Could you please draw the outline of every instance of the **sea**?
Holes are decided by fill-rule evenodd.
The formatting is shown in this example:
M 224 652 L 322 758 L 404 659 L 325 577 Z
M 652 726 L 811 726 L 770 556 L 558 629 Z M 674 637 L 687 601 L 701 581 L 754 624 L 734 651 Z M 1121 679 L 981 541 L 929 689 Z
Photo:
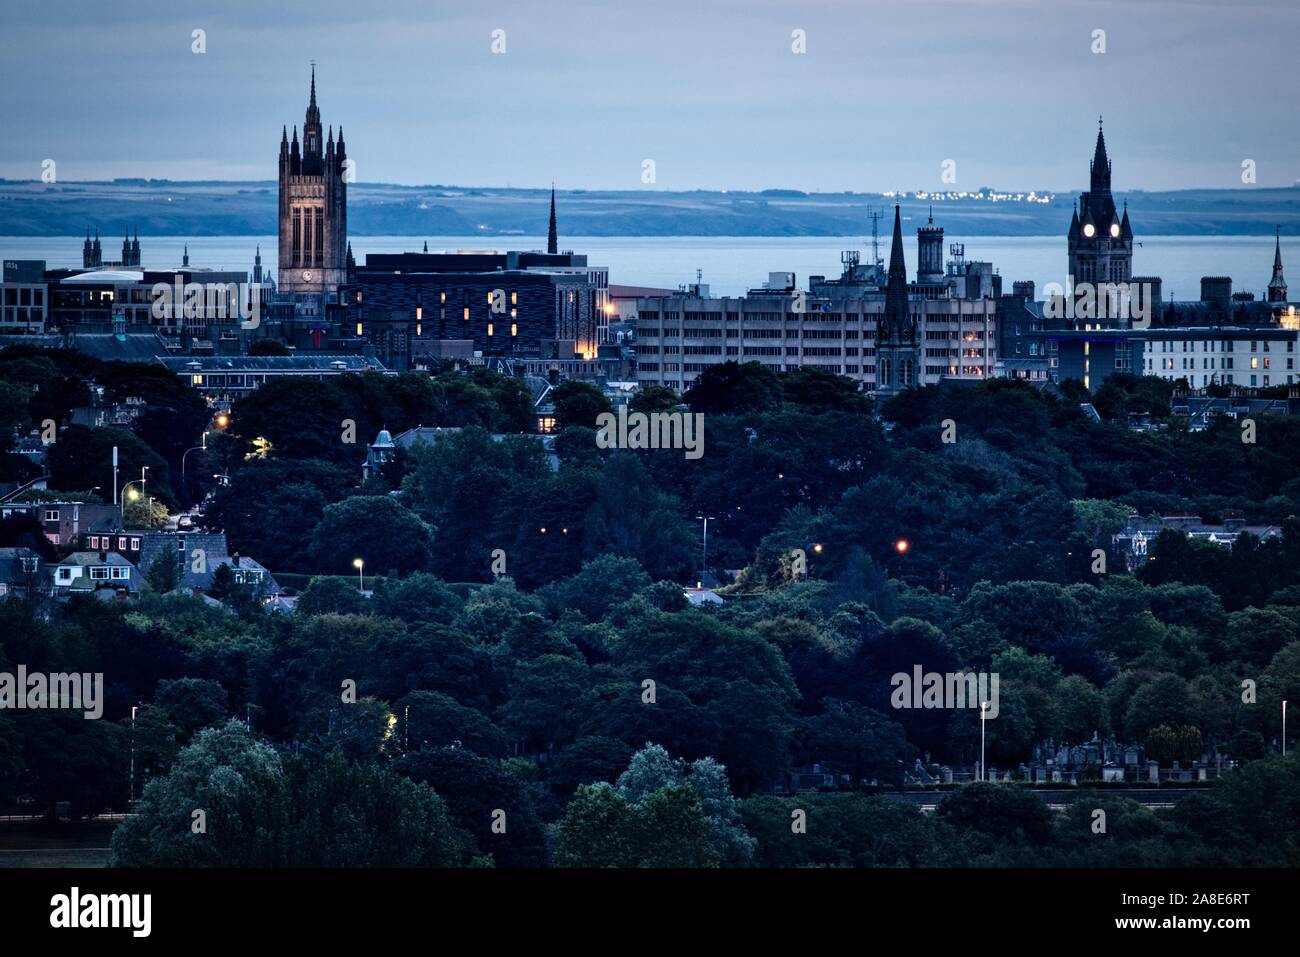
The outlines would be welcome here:
M 865 264 L 876 254 L 887 263 L 890 244 L 882 240 L 874 254 L 870 237 L 599 237 L 561 236 L 561 248 L 588 255 L 589 265 L 608 267 L 611 284 L 673 288 L 702 281 L 714 296 L 738 296 L 763 285 L 773 272 L 793 272 L 802 287 L 809 275 L 839 276 L 842 251 L 855 249 Z M 1133 275 L 1162 277 L 1164 299 L 1198 299 L 1201 276 L 1231 276 L 1235 291 L 1249 291 L 1262 298 L 1273 268 L 1274 236 L 1142 236 L 1134 250 Z M 1034 280 L 1040 299 L 1046 283 L 1066 284 L 1067 254 L 1065 236 L 981 236 L 968 239 L 951 234 L 945 237 L 948 259 L 957 245 L 967 261 L 991 261 L 1008 294 L 1014 281 Z M 264 270 L 277 269 L 277 241 L 273 235 L 209 237 L 141 236 L 142 258 L 146 268 L 165 269 L 180 265 L 186 246 L 192 266 L 224 270 L 251 270 L 256 249 L 260 246 Z M 544 236 L 355 236 L 350 239 L 358 263 L 368 254 L 422 251 L 426 243 L 430 251 L 543 249 Z M 0 237 L 0 258 L 45 260 L 48 268 L 80 268 L 83 237 Z M 121 241 L 109 236 L 103 239 L 104 259 L 118 259 Z M 1300 283 L 1300 250 L 1283 246 L 1284 264 L 1290 261 Z M 916 242 L 911 238 L 904 249 L 910 271 L 916 270 Z

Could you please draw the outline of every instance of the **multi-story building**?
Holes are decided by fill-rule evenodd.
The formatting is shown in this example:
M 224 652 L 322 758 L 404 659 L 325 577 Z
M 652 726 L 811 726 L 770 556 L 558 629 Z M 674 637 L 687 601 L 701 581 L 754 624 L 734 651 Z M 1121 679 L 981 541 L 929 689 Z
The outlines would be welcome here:
M 39 335 L 44 333 L 48 311 L 48 286 L 44 278 L 45 262 L 38 260 L 6 260 L 3 264 L 3 272 L 0 276 L 0 334 L 28 334 Z
M 573 253 L 463 251 L 454 253 L 412 253 L 372 255 L 352 270 L 343 296 L 347 306 L 347 330 L 374 347 L 375 355 L 389 367 L 402 371 L 441 357 L 494 356 L 543 359 L 570 355 L 593 361 L 606 336 L 608 268 L 588 265 L 586 256 Z
M 1130 331 L 1139 374 L 1175 381 L 1184 380 L 1192 390 L 1215 385 L 1244 386 L 1250 388 L 1264 388 L 1300 383 L 1299 349 L 1300 328 L 1276 326 L 1252 327 L 1190 327 Z
M 811 276 L 808 290 L 798 290 L 792 273 L 772 273 L 766 286 L 743 297 L 710 297 L 706 286 L 685 287 L 674 295 L 638 299 L 636 340 L 639 383 L 667 385 L 681 392 L 689 388 L 702 369 L 729 361 L 755 361 L 777 371 L 814 367 L 852 378 L 866 390 L 888 394 L 911 385 L 930 385 L 946 380 L 977 381 L 999 376 L 993 275 L 988 271 L 987 291 L 978 279 L 968 286 L 966 264 L 953 264 L 941 282 L 930 274 L 925 283 L 907 284 L 897 210 L 889 272 L 863 281 L 860 264 L 846 261 L 845 275 L 836 281 Z M 891 367 L 887 380 L 880 373 L 881 343 Z M 932 223 L 918 241 L 932 243 Z M 889 338 L 876 341 L 882 324 Z M 983 295 L 967 297 L 972 288 Z

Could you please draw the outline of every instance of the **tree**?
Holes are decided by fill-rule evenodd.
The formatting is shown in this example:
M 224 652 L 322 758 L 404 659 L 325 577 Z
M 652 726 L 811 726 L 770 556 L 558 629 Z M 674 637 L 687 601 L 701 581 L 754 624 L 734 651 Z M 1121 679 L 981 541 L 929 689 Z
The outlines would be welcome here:
M 879 780 L 901 785 L 902 771 L 910 766 L 916 750 L 908 742 L 902 726 L 871 709 L 850 701 L 827 699 L 822 702 L 824 712 L 801 720 L 800 752 L 807 761 L 827 764 L 839 771 L 847 773 L 855 786 L 864 781 Z
M 240 461 L 230 476 L 230 485 L 218 486 L 205 510 L 205 522 L 209 527 L 225 529 L 229 547 L 256 558 L 264 565 L 277 571 L 303 568 L 303 551 L 322 517 L 326 504 L 342 499 L 356 482 L 355 472 L 318 460 L 279 461 L 267 460 Z
M 194 734 L 204 728 L 221 723 L 230 713 L 227 692 L 218 682 L 209 679 L 187 678 L 163 680 L 158 684 L 154 700 L 155 705 L 164 710 L 168 717 L 177 727 L 183 739 L 187 740 Z
M 630 598 L 639 591 L 650 586 L 653 580 L 642 569 L 636 559 L 604 555 L 585 563 L 577 574 L 548 586 L 543 593 L 554 610 L 576 609 L 591 621 L 599 621 L 614 606 Z
M 683 578 L 692 566 L 695 555 L 695 537 L 682 518 L 680 505 L 676 500 L 657 489 L 651 476 L 636 454 L 620 453 L 611 456 L 600 477 L 594 500 L 585 517 L 584 551 L 589 558 L 606 553 L 634 559 L 654 578 Z
M 993 839 L 1015 843 L 1046 844 L 1051 838 L 1051 812 L 1043 801 L 1032 792 L 997 784 L 977 782 L 963 787 L 943 799 L 939 804 L 936 813 L 940 819 L 959 828 L 977 831 Z
M 296 608 L 299 614 L 308 616 L 334 613 L 352 615 L 363 614 L 369 611 L 371 607 L 369 602 L 350 579 L 336 576 L 313 576 L 299 598 Z
M 398 618 L 411 624 L 423 622 L 438 622 L 449 625 L 463 606 L 463 601 L 440 579 L 433 575 L 422 573 L 414 573 L 402 579 L 382 579 L 375 585 L 373 599 L 375 614 Z
M 599 415 L 611 412 L 612 407 L 599 388 L 589 383 L 576 380 L 568 380 L 553 388 L 549 397 L 554 405 L 556 422 L 559 427 L 580 426 L 595 429 Z
M 718 365 L 707 366 L 697 377 L 683 398 L 695 412 L 722 414 L 739 414 L 772 411 L 783 401 L 781 383 L 776 373 L 758 362 L 737 363 L 729 361 Z
M 425 570 L 431 561 L 435 531 L 415 514 L 387 496 L 355 496 L 325 507 L 321 521 L 313 535 L 310 550 L 319 568 L 325 571 L 345 573 L 353 568 L 353 559 L 362 558 L 373 573 L 395 571 L 400 574 Z
M 444 802 L 429 788 L 381 768 L 348 764 L 338 753 L 286 761 L 272 748 L 255 740 L 239 721 L 200 732 L 190 746 L 182 750 L 168 776 L 150 781 L 135 811 L 112 835 L 112 867 L 295 867 L 454 866 L 468 863 L 467 840 L 450 822 Z M 203 812 L 203 831 L 194 831 L 196 809 Z
M 414 691 L 397 700 L 393 710 L 399 722 L 394 729 L 404 748 L 443 747 L 465 748 L 479 755 L 496 758 L 505 757 L 509 749 L 509 741 L 506 734 L 483 714 L 460 704 L 447 694 L 428 691 Z
M 179 585 L 179 569 L 174 556 L 169 553 L 162 553 L 155 558 L 146 573 L 146 581 L 153 590 L 160 594 L 165 594 L 174 590 Z
M 655 384 L 647 384 L 640 387 L 630 400 L 628 404 L 630 412 L 652 413 L 670 411 L 678 407 L 681 403 L 681 398 L 676 391 L 667 386 Z
M 490 854 L 498 867 L 545 867 L 547 854 L 543 824 L 534 805 L 536 795 L 529 783 L 513 774 L 510 763 L 491 760 L 464 749 L 444 747 L 407 753 L 396 765 L 396 770 L 412 780 L 429 785 L 446 803 L 452 822 L 472 840 L 480 851 Z
M 614 788 L 604 782 L 579 787 L 560 824 L 555 859 L 559 867 L 713 867 L 718 865 L 718 856 L 709 839 L 709 826 L 696 790 L 686 785 L 668 785 L 648 795 L 639 803 L 631 804 Z

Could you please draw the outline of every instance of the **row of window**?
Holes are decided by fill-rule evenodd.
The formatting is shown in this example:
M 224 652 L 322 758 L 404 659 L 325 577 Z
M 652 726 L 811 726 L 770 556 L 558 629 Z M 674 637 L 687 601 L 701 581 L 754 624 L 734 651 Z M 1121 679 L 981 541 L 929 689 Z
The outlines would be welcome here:
M 88 547 L 92 550 L 107 550 L 113 548 L 113 536 L 105 535 L 101 536 L 91 535 L 88 539 Z M 116 548 L 119 551 L 127 551 L 129 541 L 129 551 L 139 551 L 141 546 L 141 539 L 137 537 L 118 536 Z

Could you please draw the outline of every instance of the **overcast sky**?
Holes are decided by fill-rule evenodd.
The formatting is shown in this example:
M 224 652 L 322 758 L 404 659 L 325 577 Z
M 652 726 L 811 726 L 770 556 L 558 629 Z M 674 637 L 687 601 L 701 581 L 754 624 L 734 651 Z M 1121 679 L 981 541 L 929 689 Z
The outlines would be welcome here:
M 359 181 L 499 186 L 640 189 L 643 159 L 655 160 L 656 188 L 856 190 L 939 189 L 943 161 L 955 160 L 956 188 L 1079 190 L 1085 183 L 1099 114 L 1103 114 L 1118 190 L 1241 186 L 1241 161 L 1255 159 L 1259 186 L 1287 186 L 1300 179 L 1296 101 L 1299 0 L 641 0 L 516 0 L 270 3 L 243 0 L 7 1 L 0 22 L 0 177 L 38 178 L 42 159 L 56 159 L 59 178 L 274 179 L 281 124 L 302 124 L 313 57 L 323 123 L 344 126 Z M 206 54 L 191 53 L 194 29 L 206 30 Z M 492 54 L 492 31 L 505 30 L 505 54 Z M 794 30 L 805 31 L 807 53 L 792 53 Z M 1105 30 L 1105 53 L 1093 53 L 1093 30 Z

